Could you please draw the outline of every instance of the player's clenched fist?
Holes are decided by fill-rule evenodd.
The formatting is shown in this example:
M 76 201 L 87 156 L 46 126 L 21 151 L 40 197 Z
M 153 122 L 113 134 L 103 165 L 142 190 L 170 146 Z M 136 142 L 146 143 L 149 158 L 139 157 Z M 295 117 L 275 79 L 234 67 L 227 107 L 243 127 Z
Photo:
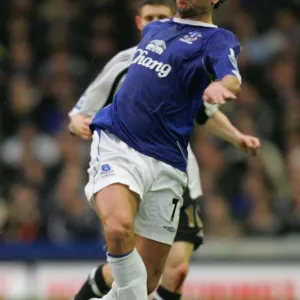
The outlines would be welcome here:
M 242 134 L 236 137 L 236 147 L 249 154 L 249 155 L 256 156 L 261 146 L 260 141 L 258 138 L 251 136 Z
M 208 103 L 215 104 L 225 104 L 227 99 L 236 99 L 237 97 L 220 83 L 218 82 L 212 82 L 205 90 L 203 96 L 203 100 Z
M 87 118 L 80 114 L 76 115 L 71 118 L 71 128 L 72 132 L 83 139 L 88 140 L 92 138 L 92 134 L 90 130 L 89 126 L 92 120 L 92 118 Z

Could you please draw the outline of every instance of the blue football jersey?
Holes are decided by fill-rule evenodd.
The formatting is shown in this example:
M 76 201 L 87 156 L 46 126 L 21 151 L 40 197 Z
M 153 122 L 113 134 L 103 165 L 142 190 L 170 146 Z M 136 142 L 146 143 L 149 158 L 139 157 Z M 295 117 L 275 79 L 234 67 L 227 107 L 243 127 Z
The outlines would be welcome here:
M 157 159 L 186 172 L 187 147 L 197 113 L 203 105 L 202 97 L 204 91 L 212 80 L 220 80 L 226 75 L 233 75 L 240 78 L 237 62 L 237 58 L 240 52 L 240 45 L 233 33 L 224 29 L 219 28 L 215 25 L 194 21 L 172 18 L 151 23 L 145 27 L 142 40 L 138 46 L 125 80 L 111 105 L 101 110 L 95 117 L 91 125 L 91 130 L 107 130 L 141 153 Z

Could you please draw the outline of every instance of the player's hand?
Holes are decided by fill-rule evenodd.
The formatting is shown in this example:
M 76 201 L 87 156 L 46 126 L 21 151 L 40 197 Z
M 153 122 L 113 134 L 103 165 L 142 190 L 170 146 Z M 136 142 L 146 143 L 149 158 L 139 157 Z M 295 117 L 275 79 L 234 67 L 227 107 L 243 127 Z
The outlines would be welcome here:
M 89 127 L 90 123 L 91 123 L 93 118 L 87 118 L 80 114 L 77 115 L 72 117 L 71 120 L 71 128 L 74 134 L 85 140 L 88 140 L 92 138 L 92 134 Z
M 256 156 L 261 146 L 260 141 L 258 138 L 252 136 L 241 134 L 237 136 L 236 141 L 236 147 L 252 156 Z
M 231 99 L 233 100 L 237 98 L 236 95 L 231 92 L 221 84 L 218 82 L 212 82 L 205 90 L 203 96 L 203 100 L 208 103 L 215 104 L 225 104 L 227 99 Z

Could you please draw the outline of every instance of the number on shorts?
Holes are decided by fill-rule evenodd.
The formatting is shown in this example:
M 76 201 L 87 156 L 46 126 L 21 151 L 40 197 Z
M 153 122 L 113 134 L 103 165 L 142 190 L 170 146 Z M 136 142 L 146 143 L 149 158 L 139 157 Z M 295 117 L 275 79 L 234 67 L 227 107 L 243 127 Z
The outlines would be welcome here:
M 191 205 L 185 209 L 186 216 L 187 214 L 189 228 L 194 228 L 198 227 L 199 228 L 203 228 L 203 224 L 200 218 L 198 208 L 195 208 Z
M 176 199 L 174 198 L 172 202 L 173 205 L 174 203 L 174 208 L 172 213 L 170 221 L 173 222 L 176 210 L 179 200 L 180 199 Z

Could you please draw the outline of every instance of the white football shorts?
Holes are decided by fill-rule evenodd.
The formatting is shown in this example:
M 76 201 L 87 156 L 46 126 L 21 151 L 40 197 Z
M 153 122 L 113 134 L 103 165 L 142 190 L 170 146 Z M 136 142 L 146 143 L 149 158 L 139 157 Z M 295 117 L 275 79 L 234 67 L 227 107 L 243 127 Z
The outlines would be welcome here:
M 190 197 L 192 199 L 196 199 L 203 195 L 201 184 L 200 177 L 200 172 L 197 160 L 192 150 L 190 145 L 188 145 L 188 161 L 187 165 L 188 185 Z
M 91 147 L 91 157 L 90 166 L 88 170 L 89 177 L 89 181 L 85 188 L 85 192 L 88 200 L 93 201 L 95 194 L 102 189 L 112 184 L 119 183 L 128 186 L 129 189 L 140 196 L 140 203 L 135 222 L 135 233 L 146 238 L 166 244 L 172 245 L 175 237 L 179 221 L 179 217 L 180 209 L 183 204 L 182 196 L 187 184 L 187 177 L 185 173 L 165 163 L 143 154 L 135 150 L 119 139 L 115 136 L 106 131 L 94 131 L 93 140 Z

